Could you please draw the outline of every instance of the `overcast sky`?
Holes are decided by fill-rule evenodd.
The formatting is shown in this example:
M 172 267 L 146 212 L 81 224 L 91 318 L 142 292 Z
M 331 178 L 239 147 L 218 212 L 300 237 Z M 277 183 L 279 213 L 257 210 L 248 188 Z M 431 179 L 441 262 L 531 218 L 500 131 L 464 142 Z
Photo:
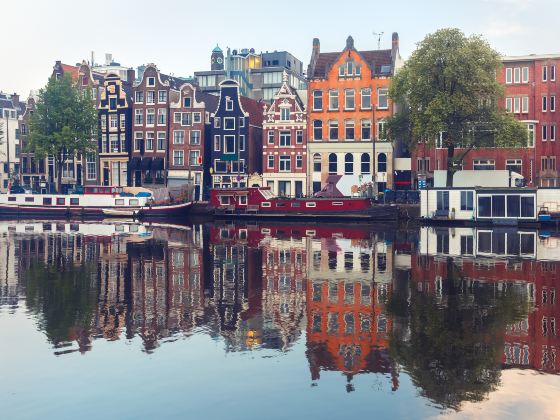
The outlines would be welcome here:
M 319 37 L 322 51 L 340 51 L 345 45 L 345 38 L 351 33 L 357 49 L 375 49 L 378 42 L 374 32 L 384 32 L 380 48 L 390 48 L 392 32 L 399 32 L 402 57 L 407 58 L 424 35 L 442 27 L 458 27 L 468 34 L 482 33 L 501 54 L 520 55 L 534 53 L 560 53 L 560 0 L 404 0 L 398 1 L 357 0 L 344 2 L 329 0 L 287 0 L 275 1 L 251 0 L 172 0 L 158 1 L 136 0 L 114 0 L 98 2 L 65 0 L 2 0 L 0 26 L 2 33 L 0 76 L 0 90 L 8 93 L 17 92 L 23 96 L 45 84 L 56 59 L 71 65 L 91 57 L 91 51 L 95 51 L 97 61 L 103 61 L 105 53 L 112 53 L 116 62 L 133 67 L 150 62 L 156 63 L 161 71 L 179 76 L 187 76 L 198 70 L 209 70 L 210 52 L 217 42 L 222 48 L 253 48 L 257 51 L 287 50 L 303 61 L 305 69 L 310 59 L 312 38 Z

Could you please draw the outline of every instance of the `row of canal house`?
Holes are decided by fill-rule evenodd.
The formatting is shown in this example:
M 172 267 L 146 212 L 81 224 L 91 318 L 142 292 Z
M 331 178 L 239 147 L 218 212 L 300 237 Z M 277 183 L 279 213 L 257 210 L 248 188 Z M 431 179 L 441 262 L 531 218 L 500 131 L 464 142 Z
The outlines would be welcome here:
M 560 156 L 558 129 L 560 125 L 560 115 L 557 111 L 557 98 L 560 98 L 560 84 L 558 80 L 557 72 L 560 67 L 560 55 L 532 55 L 522 56 L 502 57 L 502 66 L 497 79 L 504 88 L 504 93 L 502 106 L 527 126 L 527 139 L 523 146 L 516 148 L 485 147 L 472 150 L 465 157 L 463 164 L 464 170 L 511 170 L 523 175 L 528 186 L 537 187 L 560 187 L 560 174 L 557 160 Z M 418 180 L 426 180 L 428 185 L 433 185 L 434 170 L 444 170 L 447 166 L 447 150 L 442 145 L 428 150 L 420 143 L 413 153 L 411 164 L 414 176 L 414 184 L 418 186 Z M 458 148 L 456 157 L 462 152 Z
M 289 73 L 285 72 L 279 89 L 270 102 L 254 100 L 241 95 L 239 82 L 227 79 L 221 82 L 216 95 L 202 91 L 194 81 L 162 74 L 154 64 L 143 66 L 137 78 L 133 70 L 111 61 L 102 66 L 87 63 L 71 66 L 57 61 L 53 69 L 53 78 L 69 74 L 80 89 L 90 89 L 99 114 L 98 154 L 69 156 L 64 166 L 62 183 L 67 190 L 77 185 L 128 185 L 154 187 L 194 183 L 197 199 L 203 199 L 208 188 L 243 187 L 255 183 L 271 187 L 275 193 L 286 196 L 307 195 L 320 190 L 328 183 L 333 183 L 345 196 L 357 192 L 360 186 L 376 183 L 379 189 L 393 186 L 394 158 L 393 144 L 384 140 L 384 120 L 393 110 L 387 95 L 390 78 L 402 63 L 398 51 L 398 34 L 393 34 L 393 48 L 386 50 L 360 51 L 355 48 L 352 37 L 348 37 L 345 48 L 340 52 L 321 53 L 319 40 L 315 38 L 308 74 L 309 91 L 297 90 L 289 80 Z M 30 153 L 22 153 L 21 183 L 39 188 L 54 182 L 54 164 L 49 158 L 44 165 L 38 164 Z M 20 122 L 25 130 L 28 118 L 22 118 Z

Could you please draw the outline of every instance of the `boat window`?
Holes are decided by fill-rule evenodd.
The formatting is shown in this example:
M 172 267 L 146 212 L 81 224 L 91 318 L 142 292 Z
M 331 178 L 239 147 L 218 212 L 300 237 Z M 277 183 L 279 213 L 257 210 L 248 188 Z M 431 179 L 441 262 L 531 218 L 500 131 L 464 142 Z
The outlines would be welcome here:
M 478 199 L 478 216 L 481 217 L 491 217 L 491 197 L 487 196 L 479 196 Z
M 261 228 L 261 233 L 269 235 L 271 232 L 271 230 L 267 228 L 263 228 L 262 230 Z
M 56 203 L 58 205 L 65 205 L 65 198 L 57 198 Z
M 505 196 L 503 195 L 496 195 L 492 196 L 492 217 L 505 217 Z
M 118 232 L 124 232 L 124 225 L 116 225 L 115 227 L 115 231 Z
M 517 218 L 520 217 L 520 196 L 516 195 L 508 195 L 507 198 L 507 217 Z
M 271 207 L 271 203 L 269 202 L 262 202 L 261 205 L 261 207 Z
M 247 238 L 247 230 L 245 229 L 240 229 L 239 232 L 239 239 L 244 240 L 248 239 Z
M 271 191 L 272 190 L 260 190 L 261 194 L 263 195 L 266 200 L 270 199 L 274 196 L 273 195 Z
M 247 205 L 247 196 L 243 195 L 244 196 L 239 196 L 239 205 Z
M 227 195 L 228 196 L 219 196 L 220 204 L 223 205 L 228 205 L 230 204 L 232 200 L 231 201 L 231 196 Z
M 335 206 L 342 206 L 343 204 L 343 202 L 333 202 L 332 205 Z
M 306 230 L 305 234 L 307 235 L 305 236 L 314 236 L 316 235 L 316 231 L 314 230 Z
M 8 201 L 13 202 L 15 202 L 16 201 L 16 197 L 8 197 Z
M 314 202 L 307 202 L 306 205 L 307 208 L 312 208 L 316 207 L 316 203 Z
M 25 197 L 25 202 L 34 202 L 34 197 Z
M 277 207 L 285 207 L 285 203 L 283 202 L 278 202 L 276 206 Z
M 123 205 L 125 204 L 125 200 L 123 199 L 115 199 L 115 205 Z
M 139 230 L 139 226 L 137 225 L 130 225 L 129 230 L 131 232 L 138 232 Z
M 43 198 L 43 205 L 52 205 L 52 198 L 45 198 L 47 197 Z
M 130 199 L 129 201 L 129 205 L 132 206 L 138 206 L 139 204 L 139 200 L 137 199 Z
M 70 198 L 70 205 L 77 205 L 75 206 L 79 205 L 79 198 Z
M 298 202 L 293 202 L 292 204 L 291 202 L 291 207 L 294 208 L 298 208 L 300 207 L 300 203 Z

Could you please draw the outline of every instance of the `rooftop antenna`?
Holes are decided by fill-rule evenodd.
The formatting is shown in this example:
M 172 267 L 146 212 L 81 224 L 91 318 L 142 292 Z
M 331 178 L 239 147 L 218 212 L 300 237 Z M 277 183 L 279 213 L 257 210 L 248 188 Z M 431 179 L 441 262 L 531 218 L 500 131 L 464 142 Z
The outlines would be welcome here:
M 382 36 L 383 36 L 384 32 L 378 32 L 380 33 L 374 32 L 373 31 L 373 35 L 377 37 L 378 50 L 380 49 L 380 45 Z

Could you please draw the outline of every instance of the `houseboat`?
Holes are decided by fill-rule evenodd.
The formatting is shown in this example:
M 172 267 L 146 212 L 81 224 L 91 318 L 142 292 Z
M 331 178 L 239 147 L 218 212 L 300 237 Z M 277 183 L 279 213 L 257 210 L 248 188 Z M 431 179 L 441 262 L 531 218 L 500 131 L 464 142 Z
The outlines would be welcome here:
M 503 187 L 499 188 L 485 187 L 441 187 L 422 190 L 420 194 L 420 216 L 422 221 L 432 224 L 477 225 L 513 225 L 535 226 L 540 224 L 557 223 L 560 219 L 560 189 L 550 188 Z
M 210 200 L 209 204 L 215 217 L 234 218 L 271 218 L 310 219 L 386 221 L 398 221 L 399 207 L 395 205 L 376 204 L 371 198 L 336 197 L 283 198 L 274 196 L 269 187 L 250 187 L 248 188 L 237 188 L 215 189 L 210 190 Z
M 156 201 L 152 193 L 148 190 L 131 187 L 101 186 L 85 186 L 83 192 L 64 195 L 60 194 L 33 194 L 29 193 L 13 194 L 0 194 L 0 217 L 28 217 L 41 218 L 56 217 L 60 218 L 77 217 L 97 217 L 101 218 L 114 216 L 142 218 L 148 220 L 184 216 L 193 202 L 172 203 L 161 200 Z

